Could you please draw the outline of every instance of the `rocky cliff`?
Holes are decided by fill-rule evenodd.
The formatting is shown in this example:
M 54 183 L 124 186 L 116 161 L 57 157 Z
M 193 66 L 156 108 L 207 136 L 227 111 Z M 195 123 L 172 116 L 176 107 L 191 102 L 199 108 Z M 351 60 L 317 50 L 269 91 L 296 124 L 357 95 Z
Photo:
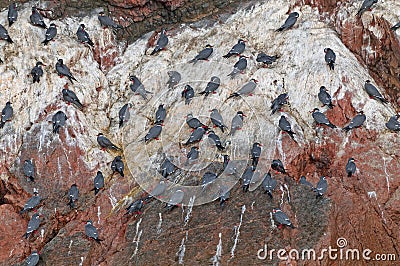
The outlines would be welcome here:
M 44 30 L 28 24 L 29 6 L 21 8 L 18 21 L 8 31 L 15 44 L 1 43 L 0 57 L 4 62 L 0 67 L 0 107 L 10 100 L 14 109 L 14 118 L 0 130 L 0 188 L 1 238 L 0 260 L 3 265 L 19 265 L 35 249 L 40 251 L 40 265 L 229 265 L 262 265 L 266 264 L 313 265 L 354 265 L 355 261 L 325 257 L 319 260 L 280 259 L 276 256 L 264 260 L 257 258 L 258 251 L 266 245 L 270 249 L 315 249 L 318 254 L 327 247 L 346 249 L 372 250 L 370 257 L 381 254 L 399 254 L 399 205 L 400 141 L 398 135 L 386 129 L 385 123 L 399 111 L 399 35 L 388 28 L 399 21 L 400 2 L 393 0 L 377 4 L 359 18 L 355 16 L 361 1 L 322 1 L 270 1 L 246 5 L 234 14 L 217 20 L 203 20 L 193 24 L 182 24 L 169 29 L 169 43 L 166 50 L 150 57 L 149 38 L 156 35 L 148 33 L 129 45 L 119 42 L 112 31 L 101 27 L 94 12 L 88 16 L 57 18 L 58 35 L 55 41 L 43 47 Z M 241 109 L 246 115 L 243 128 L 234 137 L 215 129 L 227 145 L 227 153 L 237 165 L 240 175 L 248 162 L 251 145 L 257 141 L 263 144 L 261 158 L 248 192 L 244 193 L 238 179 L 222 173 L 215 185 L 204 189 L 198 186 L 201 176 L 208 171 L 219 172 L 222 166 L 221 154 L 205 140 L 199 144 L 201 152 L 199 163 L 192 167 L 184 165 L 188 148 L 182 145 L 191 134 L 184 117 L 191 112 L 209 125 L 209 109 L 219 108 L 228 127 L 234 114 Z M 162 179 L 157 169 L 166 155 L 178 168 L 168 182 L 168 189 L 159 200 L 152 200 L 144 206 L 141 214 L 126 216 L 124 208 L 150 191 Z M 20 215 L 20 210 L 33 193 L 35 187 L 44 199 L 37 210 L 42 220 L 40 227 L 28 240 L 22 238 L 33 211 Z M 247 40 L 245 55 L 249 57 L 247 70 L 234 79 L 227 77 L 237 59 L 222 58 L 240 37 Z M 286 175 L 272 173 L 279 183 L 271 200 L 260 187 L 263 175 L 269 170 L 272 159 L 280 159 L 288 170 Z M 160 138 L 145 145 L 141 140 L 152 125 L 153 115 L 161 103 L 167 108 L 167 115 Z M 322 175 L 327 177 L 329 188 L 323 199 L 316 200 L 315 193 L 297 183 L 302 174 L 315 185 Z M 289 216 L 296 229 L 278 228 L 271 218 L 273 207 L 279 207 Z M 316 127 L 309 112 L 318 106 L 338 128 Z M 363 88 L 365 80 L 371 80 L 389 101 L 386 105 L 369 98 Z M 151 93 L 146 101 L 129 89 L 129 78 L 132 74 L 137 76 Z M 67 83 L 82 101 L 84 108 L 79 110 L 63 101 L 61 91 Z M 58 58 L 62 58 L 78 81 L 72 84 L 57 75 L 54 67 Z M 259 81 L 253 96 L 226 99 L 252 78 Z M 346 133 L 341 130 L 360 109 L 365 112 L 367 119 L 364 126 Z M 120 152 L 102 151 L 95 140 L 100 131 L 124 150 Z M 280 114 L 270 114 L 270 102 L 283 92 L 288 92 L 290 105 L 285 106 Z M 80 23 L 84 23 L 96 47 L 92 50 L 78 42 L 75 33 Z M 99 245 L 84 236 L 84 225 L 89 218 L 93 221 L 104 241 Z M 210 60 L 193 65 L 188 63 L 207 43 L 215 46 Z M 325 86 L 333 97 L 334 109 L 321 108 L 317 96 L 320 86 Z M 204 89 L 211 76 L 221 77 L 221 87 L 206 99 L 197 93 Z M 165 203 L 176 189 L 184 190 L 183 206 L 166 211 Z M 52 132 L 51 118 L 60 109 L 69 117 L 58 135 Z M 294 28 L 284 32 L 274 32 L 293 10 L 301 14 Z M 295 133 L 296 142 L 278 130 L 277 125 L 281 114 L 286 115 Z M 118 128 L 118 111 L 127 102 L 132 104 L 130 121 L 122 128 Z M 230 198 L 223 209 L 215 200 L 220 184 L 232 187 Z M 33 84 L 29 74 L 36 61 L 43 61 L 45 73 L 40 83 Z M 277 62 L 265 69 L 255 60 L 259 51 L 278 56 Z M 125 164 L 125 178 L 112 173 L 110 166 L 115 155 L 121 155 Z M 79 186 L 80 196 L 75 209 L 69 209 L 67 195 L 69 187 L 75 183 Z M 26 159 L 33 159 L 36 173 L 35 183 L 30 182 L 23 174 L 23 164 Z M 106 180 L 104 189 L 95 197 L 92 187 L 97 170 L 102 170 Z M 333 49 L 337 56 L 335 70 L 331 72 L 324 61 L 324 50 L 327 46 Z M 195 89 L 196 97 L 186 106 L 180 94 L 187 83 Z M 168 71 L 179 71 L 182 77 L 178 86 L 172 89 L 167 88 Z M 355 157 L 358 169 L 354 177 L 346 177 L 345 166 L 349 157 Z M 143 1 L 142 6 L 155 5 L 170 5 L 169 1 Z M 6 25 L 7 11 L 0 12 L 0 24 Z M 138 12 L 136 8 L 123 2 L 126 12 Z M 126 13 L 114 16 L 123 24 Z M 367 260 L 360 258 L 356 265 L 367 265 Z M 347 243 L 338 242 L 338 238 L 345 238 Z

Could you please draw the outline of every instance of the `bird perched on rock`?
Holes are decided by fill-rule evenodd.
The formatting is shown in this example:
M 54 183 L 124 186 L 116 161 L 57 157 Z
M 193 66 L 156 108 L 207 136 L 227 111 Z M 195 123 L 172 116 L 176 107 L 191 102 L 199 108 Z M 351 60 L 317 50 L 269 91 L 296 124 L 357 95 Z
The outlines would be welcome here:
M 204 95 L 204 98 L 206 98 L 209 94 L 214 93 L 219 88 L 220 84 L 220 79 L 219 77 L 213 76 L 209 82 L 208 82 L 206 87 L 205 90 L 199 93 L 200 95 Z
M 143 140 L 147 143 L 154 139 L 158 140 L 160 135 L 162 131 L 162 125 L 158 123 L 151 127 L 148 132 L 145 136 Z
M 161 165 L 160 168 L 161 175 L 165 178 L 166 178 L 175 172 L 177 168 L 175 166 L 168 158 L 165 158 L 165 159 Z
M 8 16 L 9 27 L 17 20 L 18 16 L 17 4 L 14 2 L 10 4 L 8 8 Z
M 185 97 L 185 103 L 186 105 L 190 104 L 190 103 L 194 96 L 194 89 L 188 84 L 186 85 L 185 85 L 184 89 L 181 93 L 181 95 L 184 99 Z
M 141 214 L 141 210 L 144 204 L 144 203 L 143 199 L 138 199 L 132 203 L 126 208 L 127 212 L 126 211 L 125 215 L 133 214 Z
M 246 117 L 242 111 L 238 111 L 236 115 L 233 117 L 231 125 L 230 135 L 233 136 L 234 136 L 235 132 L 238 130 L 242 129 L 243 125 L 244 116 L 245 117 Z
M 313 113 L 312 111 L 312 116 L 317 124 L 320 125 L 326 125 L 330 127 L 331 128 L 336 128 L 336 126 L 332 124 L 329 120 L 325 115 L 326 114 L 321 113 L 318 108 L 314 108 Z
M 370 97 L 380 101 L 380 102 L 384 103 L 388 103 L 388 102 L 380 93 L 374 85 L 372 85 L 370 80 L 366 80 L 364 87 L 365 90 Z
M 400 122 L 398 120 L 400 116 L 400 115 L 394 115 L 396 116 L 391 116 L 389 120 L 385 125 L 388 129 L 396 132 L 400 131 Z
M 305 176 L 301 176 L 299 182 L 301 184 L 305 186 L 307 186 L 313 190 L 315 190 L 314 186 L 308 181 L 307 180 Z
M 25 261 L 25 265 L 32 266 L 36 266 L 38 263 L 40 258 L 38 253 L 37 251 L 33 251 Z
M 217 109 L 212 109 L 211 111 L 210 118 L 211 122 L 215 125 L 213 126 L 220 128 L 222 132 L 224 132 L 224 128 L 228 128 L 224 125 L 224 122 L 222 116 Z
M 229 99 L 233 97 L 243 96 L 245 95 L 249 95 L 251 96 L 255 89 L 258 81 L 256 79 L 252 79 L 247 83 L 240 89 L 236 92 L 232 93 L 227 99 Z
M 196 146 L 192 147 L 191 148 L 188 154 L 187 155 L 187 162 L 186 160 L 185 165 L 191 164 L 191 163 L 199 158 L 199 147 L 194 147 Z
M 336 58 L 336 56 L 334 52 L 331 48 L 325 48 L 324 50 L 325 56 L 325 60 L 331 70 L 334 70 L 334 66 Z
M 44 73 L 42 67 L 40 67 L 44 64 L 42 62 L 38 61 L 35 66 L 31 71 L 31 75 L 33 79 L 33 83 L 37 82 L 38 84 L 40 80 Z
M 399 27 L 400 29 L 400 21 L 393 26 L 391 28 L 392 31 L 396 31 Z
M 37 26 L 44 28 L 48 28 L 47 27 L 42 16 L 38 11 L 36 7 L 32 7 L 32 14 L 30 16 L 30 21 L 32 25 Z
M 277 180 L 272 178 L 272 177 L 269 171 L 267 174 L 266 173 L 262 182 L 262 186 L 265 192 L 263 193 L 267 193 L 271 199 L 273 198 L 272 191 L 276 188 L 277 184 Z
M 147 94 L 151 94 L 152 92 L 145 90 L 145 88 L 143 84 L 141 82 L 137 77 L 132 75 L 131 77 L 130 75 L 130 80 L 132 83 L 130 84 L 130 88 L 135 94 L 139 94 L 144 100 L 147 100 Z
M 97 137 L 97 141 L 99 145 L 100 145 L 103 150 L 107 149 L 118 150 L 116 151 L 121 151 L 121 149 L 114 144 L 106 137 L 101 133 L 98 133 Z
M 356 170 L 356 166 L 354 158 L 349 158 L 345 168 L 346 170 L 347 176 L 350 177 L 354 174 L 355 174 Z
M 217 147 L 219 151 L 221 151 L 225 150 L 225 148 L 222 143 L 218 135 L 216 135 L 214 131 L 210 130 L 208 133 L 208 138 L 210 141 L 212 143 Z
M 270 56 L 268 55 L 263 52 L 262 52 L 258 54 L 256 60 L 258 62 L 263 63 L 264 66 L 266 66 L 270 65 L 276 61 L 278 57 L 276 56 Z
M 256 168 L 252 165 L 251 165 L 246 168 L 241 177 L 241 178 L 243 182 L 242 184 L 243 192 L 247 192 L 253 176 Z
M 378 2 L 378 0 L 364 0 L 364 1 L 361 7 L 358 11 L 356 15 L 359 17 L 361 17 L 362 14 L 366 11 L 370 9 L 371 9 L 372 5 Z
M 101 26 L 106 27 L 110 27 L 114 29 L 120 29 L 124 28 L 120 25 L 114 22 L 110 17 L 106 16 L 104 12 L 102 11 L 100 12 L 99 13 L 98 18 L 100 22 Z
M 184 192 L 182 190 L 178 189 L 172 194 L 166 206 L 167 210 L 170 211 L 176 206 L 180 204 L 182 201 L 184 197 Z
M 296 23 L 298 16 L 299 18 L 299 13 L 295 12 L 291 12 L 288 17 L 282 26 L 275 31 L 284 31 L 289 29 Z
M 222 57 L 227 58 L 228 58 L 232 56 L 233 55 L 238 55 L 242 54 L 245 49 L 245 43 L 246 41 L 242 39 L 239 39 L 237 44 L 235 44 L 227 54 Z
M 124 105 L 123 105 L 119 111 L 119 128 L 120 128 L 125 124 L 127 123 L 130 118 L 130 109 L 132 106 L 132 104 L 128 103 Z
M 279 128 L 284 132 L 288 133 L 293 140 L 295 140 L 294 137 L 295 133 L 292 131 L 291 126 L 289 122 L 286 118 L 286 117 L 282 115 L 279 121 Z
M 189 113 L 186 117 L 186 122 L 189 127 L 193 129 L 198 129 L 196 128 L 202 127 L 206 129 L 208 129 L 208 127 L 202 123 L 201 124 L 200 120 L 194 117 L 193 117 L 192 113 Z
M 93 222 L 90 220 L 88 220 L 85 226 L 85 233 L 88 237 L 93 239 L 98 243 L 100 244 L 100 241 L 103 241 L 103 239 L 99 239 L 98 237 L 98 233 L 97 229 L 93 226 Z
M 67 119 L 67 118 L 66 114 L 62 111 L 61 110 L 54 114 L 52 118 L 53 128 L 53 133 L 59 134 L 59 131 L 60 127 L 64 126 Z
M 95 191 L 95 195 L 97 195 L 100 190 L 100 189 L 104 187 L 104 177 L 101 171 L 98 171 L 94 179 L 94 187 L 95 188 L 91 189 Z
M 20 212 L 20 214 L 22 214 L 33 209 L 40 204 L 40 203 L 42 199 L 39 195 L 37 191 L 34 191 L 34 195 L 25 203 L 23 208 Z
M 271 102 L 271 107 L 270 107 L 272 111 L 271 114 L 272 115 L 282 108 L 282 107 L 284 104 L 288 104 L 288 99 L 289 97 L 287 93 L 282 93 L 284 94 L 281 94 Z
M 57 28 L 56 24 L 52 23 L 51 23 L 49 28 L 46 31 L 45 36 L 45 40 L 41 42 L 45 45 L 47 45 L 50 41 L 54 39 L 57 34 Z
M 74 79 L 76 81 L 77 81 L 73 76 L 68 67 L 63 63 L 63 59 L 58 59 L 58 60 L 55 67 L 58 74 L 61 78 L 65 76 L 69 79 L 72 84 Z
M 197 55 L 190 61 L 188 62 L 191 63 L 196 64 L 199 60 L 208 61 L 208 59 L 211 55 L 213 52 L 213 46 L 209 44 L 207 44 L 205 48 L 198 53 L 198 55 Z
M 206 131 L 203 127 L 198 127 L 192 132 L 188 140 L 182 145 L 187 145 L 196 143 L 202 140 L 203 137 Z
M 8 32 L 4 27 L 4 26 L 0 24 L 0 39 L 5 40 L 9 43 L 13 43 L 12 39 L 11 38 L 8 33 Z
M 11 120 L 13 116 L 13 109 L 11 105 L 11 102 L 7 102 L 5 106 L 2 111 L 1 115 L 0 128 L 3 128 L 6 122 Z
M 41 216 L 37 213 L 35 213 L 31 218 L 28 224 L 25 234 L 22 236 L 25 237 L 27 240 L 30 235 L 30 234 L 39 228 L 41 222 L 40 217 Z
M 150 55 L 153 55 L 157 53 L 162 50 L 164 50 L 168 43 L 168 38 L 166 34 L 166 30 L 164 29 L 162 29 L 159 37 L 157 41 L 156 45 L 154 49 L 151 53 Z
M 233 69 L 231 73 L 227 75 L 229 76 L 233 79 L 238 73 L 243 73 L 247 66 L 247 57 L 242 55 L 239 58 L 239 59 L 235 64 Z
M 321 176 L 319 182 L 318 182 L 315 190 L 317 194 L 316 198 L 322 197 L 325 193 L 327 190 L 328 184 L 325 177 L 323 176 Z
M 78 109 L 82 109 L 83 107 L 83 106 L 78 98 L 75 93 L 71 90 L 65 88 L 62 90 L 63 98 L 68 104 L 72 104 L 78 108 Z
M 113 160 L 111 166 L 111 170 L 112 170 L 114 174 L 114 172 L 118 172 L 123 178 L 124 176 L 124 164 L 122 160 L 121 156 L 116 156 Z
M 167 114 L 163 104 L 160 104 L 156 112 L 155 117 L 155 124 L 163 123 L 165 119 Z
M 85 26 L 84 24 L 80 24 L 76 33 L 78 40 L 82 43 L 87 44 L 93 47 L 94 45 L 94 44 L 90 38 L 88 33 L 85 30 Z
M 321 86 L 318 94 L 318 98 L 323 105 L 323 106 L 327 106 L 331 109 L 335 106 L 332 103 L 332 99 L 325 86 Z
M 34 182 L 35 171 L 34 166 L 31 159 L 28 159 L 24 161 L 23 169 L 24 174 L 30 181 Z
M 366 119 L 366 117 L 362 110 L 350 121 L 350 122 L 347 126 L 342 129 L 346 132 L 347 132 L 351 130 L 352 129 L 357 128 L 362 126 Z
M 291 228 L 295 228 L 289 219 L 289 217 L 283 212 L 279 209 L 278 208 L 274 208 L 272 212 L 273 214 L 274 221 L 278 223 L 280 227 L 284 226 L 285 225 Z
M 259 160 L 259 159 L 261 155 L 261 149 L 262 145 L 260 143 L 256 142 L 252 145 L 251 152 L 252 166 L 257 167 Z
M 283 174 L 286 174 L 286 172 L 282 162 L 278 159 L 274 159 L 271 164 L 271 168 L 277 172 L 279 172 Z
M 68 195 L 68 201 L 69 199 L 68 205 L 69 205 L 71 209 L 75 208 L 75 201 L 77 201 L 79 197 L 79 190 L 76 184 L 72 184 L 69 190 Z
M 169 77 L 167 84 L 170 89 L 174 88 L 180 81 L 181 79 L 181 74 L 179 72 L 175 71 L 168 71 L 167 73 Z

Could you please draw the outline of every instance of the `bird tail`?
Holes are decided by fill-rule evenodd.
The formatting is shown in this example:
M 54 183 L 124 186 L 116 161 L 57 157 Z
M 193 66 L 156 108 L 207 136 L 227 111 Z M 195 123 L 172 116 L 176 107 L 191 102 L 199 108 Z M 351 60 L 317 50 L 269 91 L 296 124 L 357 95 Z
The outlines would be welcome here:
M 330 70 L 334 70 L 334 63 L 335 62 L 331 61 L 328 63 Z
M 292 224 L 289 224 L 288 226 L 293 229 L 297 228 Z
M 342 129 L 342 130 L 346 132 L 346 133 L 350 131 L 351 128 L 350 128 L 347 126 Z
M 253 167 L 257 167 L 259 159 L 258 157 L 253 157 L 252 160 L 252 165 Z
M 33 83 L 37 82 L 38 84 L 40 80 L 40 77 L 37 75 L 34 75 L 33 78 Z
M 69 200 L 68 206 L 69 205 L 71 209 L 75 208 L 75 205 L 72 197 L 70 197 Z
M 75 104 L 78 109 L 83 109 L 83 107 L 82 103 L 81 103 L 78 101 L 74 101 L 73 104 Z
M 330 128 L 336 128 L 336 126 L 331 123 L 327 124 Z
M 217 147 L 219 151 L 222 151 L 226 149 L 224 148 L 226 147 L 222 146 L 222 144 L 219 144 L 215 146 Z
M 187 63 L 191 63 L 196 64 L 198 60 L 197 59 L 193 59 L 191 60 Z
M 385 98 L 381 97 L 376 98 L 382 103 L 385 104 L 389 103 L 388 102 Z
M 243 192 L 247 192 L 249 189 L 249 184 L 245 185 L 243 185 Z
M 124 174 L 122 170 L 121 172 L 119 172 L 122 177 L 124 177 Z
M 349 174 L 346 176 L 351 177 L 352 176 L 352 172 L 348 172 L 347 174 Z
M 284 27 L 281 27 L 276 30 L 274 31 L 276 32 L 280 32 L 284 30 Z
M 5 122 L 1 121 L 0 124 L 0 128 L 3 128 L 5 124 Z
M 157 53 L 160 49 L 159 49 L 156 47 L 151 53 L 150 55 L 153 55 Z
M 119 122 L 119 127 L 120 129 L 123 125 L 123 121 L 124 122 L 122 118 Z
M 224 54 L 223 58 L 229 58 L 233 55 L 230 53 L 229 53 L 225 55 Z
M 9 20 L 9 27 L 11 27 L 14 22 L 15 21 Z
M 102 239 L 96 238 L 98 239 L 93 239 L 97 242 L 95 243 L 101 244 L 101 241 L 105 241 Z
M 117 151 L 121 151 L 123 150 L 115 145 L 112 145 L 111 148 Z
M 21 237 L 25 237 L 27 240 L 28 238 L 30 235 L 31 234 L 27 232 Z
M 331 102 L 328 106 L 330 109 L 334 109 L 332 108 L 336 105 L 333 105 Z
M 94 187 L 95 195 L 97 195 L 100 190 L 101 189 L 95 188 Z
M 316 198 L 317 199 L 322 198 L 323 195 L 319 193 L 317 193 Z
M 49 40 L 46 40 L 42 41 L 42 44 L 47 45 L 49 42 Z
M 26 212 L 27 210 L 26 209 L 22 209 L 19 213 L 20 214 L 22 214 Z
M 28 177 L 31 182 L 35 182 L 34 177 L 32 176 L 30 176 Z
M 273 198 L 272 193 L 271 191 L 267 191 L 266 192 L 269 196 L 271 200 Z
M 9 35 L 6 40 L 7 42 L 12 43 L 14 42 L 12 40 Z
M 229 134 L 229 135 L 234 136 L 235 132 L 236 132 L 236 128 L 232 128 Z
M 236 93 L 233 93 L 226 99 L 230 99 L 231 98 L 240 96 L 240 94 L 239 94 L 235 92 Z
M 292 139 L 295 140 L 294 136 L 295 134 L 295 133 L 291 131 L 287 131 L 287 132 Z
M 59 132 L 60 126 L 58 125 L 53 125 L 53 133 L 58 134 L 59 134 Z
M 73 77 L 71 76 L 68 76 L 68 78 L 73 85 L 73 80 L 77 80 Z
M 363 13 L 363 9 L 359 9 L 356 15 L 357 17 L 361 17 L 362 13 Z
M 399 28 L 400 28 L 400 24 L 399 26 L 394 26 L 390 28 L 390 30 L 395 31 Z
M 89 38 L 87 43 L 91 46 L 93 47 L 94 45 L 93 41 L 90 39 Z

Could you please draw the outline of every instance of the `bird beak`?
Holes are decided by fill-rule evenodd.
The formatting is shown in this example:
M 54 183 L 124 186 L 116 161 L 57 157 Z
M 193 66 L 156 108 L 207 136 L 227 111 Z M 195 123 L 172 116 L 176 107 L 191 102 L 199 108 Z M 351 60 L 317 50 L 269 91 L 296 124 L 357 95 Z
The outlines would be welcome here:
M 254 78 L 255 83 L 258 83 L 259 81 L 255 79 Z
M 242 116 L 247 117 L 245 114 L 242 114 Z

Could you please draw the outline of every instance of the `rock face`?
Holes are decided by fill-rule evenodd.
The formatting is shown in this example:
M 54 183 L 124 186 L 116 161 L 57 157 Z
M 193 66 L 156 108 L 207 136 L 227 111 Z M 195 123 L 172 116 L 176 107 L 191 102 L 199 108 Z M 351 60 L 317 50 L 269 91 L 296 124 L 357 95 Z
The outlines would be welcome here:
M 397 134 L 387 131 L 384 124 L 398 109 L 398 78 L 399 36 L 389 30 L 389 26 L 395 23 L 400 4 L 393 0 L 378 4 L 359 19 L 354 17 L 360 3 L 327 1 L 275 1 L 247 6 L 222 22 L 210 26 L 205 23 L 179 26 L 170 33 L 168 49 L 155 56 L 149 55 L 153 48 L 148 46 L 149 33 L 126 47 L 118 43 L 112 31 L 101 28 L 96 15 L 56 20 L 59 35 L 46 48 L 39 43 L 44 39 L 44 30 L 29 25 L 30 8 L 20 9 L 20 19 L 8 30 L 15 44 L 1 43 L 0 87 L 1 107 L 8 101 L 12 102 L 15 117 L 0 130 L 0 209 L 1 221 L 0 262 L 5 265 L 20 264 L 35 248 L 41 252 L 40 265 L 170 265 L 175 264 L 212 265 L 315 264 L 314 260 L 274 257 L 263 260 L 256 257 L 261 248 L 292 250 L 315 249 L 317 256 L 327 247 L 347 249 L 371 249 L 370 258 L 380 253 L 399 254 L 399 205 L 400 141 Z M 237 111 L 242 110 L 246 115 L 243 128 L 232 137 L 216 128 L 240 176 L 250 161 L 249 152 L 254 141 L 263 144 L 261 157 L 248 192 L 244 193 L 237 177 L 221 174 L 214 183 L 204 188 L 200 186 L 201 177 L 207 172 L 221 173 L 222 167 L 221 153 L 205 138 L 200 144 L 200 160 L 191 166 L 185 165 L 186 155 L 190 148 L 183 145 L 191 133 L 184 120 L 189 112 L 211 127 L 209 116 L 212 108 L 218 108 L 228 128 Z M 146 196 L 162 178 L 158 170 L 166 156 L 177 168 L 166 181 L 168 187 L 160 199 L 149 200 L 140 214 L 125 215 L 125 207 L 136 199 Z M 41 215 L 41 227 L 27 240 L 21 238 L 34 211 L 19 215 L 23 205 L 31 196 L 35 187 L 44 199 L 37 210 Z M 334 109 L 320 108 L 338 129 L 315 127 L 310 111 L 320 106 L 317 96 L 320 86 L 325 86 L 333 97 Z M 222 58 L 241 37 L 248 41 L 244 55 L 249 57 L 246 72 L 233 79 L 228 76 L 237 58 Z M 271 173 L 279 182 L 271 200 L 260 186 L 263 177 L 269 170 L 272 159 L 281 159 L 287 171 L 287 175 Z M 141 140 L 150 128 L 156 111 L 161 103 L 168 110 L 160 138 L 146 144 Z M 322 175 L 327 177 L 329 188 L 321 200 L 310 189 L 297 183 L 302 174 L 315 185 Z M 366 79 L 370 79 L 390 102 L 387 106 L 369 98 L 363 88 Z M 93 51 L 77 42 L 75 34 L 79 23 L 84 23 L 95 44 Z M 272 219 L 272 209 L 277 207 L 284 211 L 296 227 L 279 229 Z M 253 95 L 227 99 L 229 95 L 247 83 L 252 77 L 259 81 Z M 129 90 L 129 75 L 137 76 L 149 92 L 147 101 Z M 78 81 L 72 84 L 67 79 L 58 77 L 54 67 L 58 58 L 62 58 Z M 63 101 L 61 91 L 66 85 L 75 92 L 84 106 L 82 111 Z M 284 92 L 288 93 L 290 105 L 284 106 L 282 112 L 271 115 L 269 106 L 272 100 Z M 52 133 L 51 117 L 60 109 L 67 115 L 67 122 L 58 135 Z M 92 220 L 104 242 L 100 245 L 84 236 L 84 225 L 88 219 Z M 100 131 L 124 151 L 102 151 L 95 140 Z M 363 126 L 346 133 L 341 130 L 362 109 L 368 118 Z M 208 43 L 215 47 L 209 61 L 199 62 L 194 65 L 187 63 Z M 274 32 L 292 11 L 300 12 L 300 17 L 292 29 L 280 33 Z M 37 60 L 46 64 L 41 82 L 33 85 L 29 73 Z M 130 121 L 122 128 L 118 127 L 118 111 L 127 102 L 132 104 Z M 278 130 L 278 120 L 284 114 L 292 125 L 296 142 Z M 206 97 L 198 95 L 206 86 L 212 76 L 221 78 L 221 85 L 214 94 Z M 167 211 L 164 205 L 177 190 L 183 190 L 183 206 Z M 163 1 L 113 1 L 112 5 L 128 9 L 134 6 L 158 5 Z M 264 68 L 255 61 L 259 52 L 280 56 L 270 68 Z M 25 159 L 32 159 L 35 166 L 35 184 L 24 178 L 22 167 Z M 68 188 L 75 183 L 81 192 L 75 210 L 68 207 Z M 125 164 L 125 178 L 111 171 L 110 165 L 116 155 L 121 155 Z M 324 50 L 327 46 L 334 50 L 337 57 L 334 71 L 330 71 L 324 60 Z M 232 188 L 229 200 L 223 209 L 215 202 L 223 185 Z M 105 175 L 105 187 L 96 197 L 93 190 L 93 180 L 99 170 Z M 169 89 L 166 84 L 170 70 L 178 71 L 183 78 L 176 88 Z M 180 93 L 188 83 L 195 89 L 195 97 L 189 105 L 185 105 Z M 355 157 L 358 169 L 354 177 L 348 178 L 344 169 L 349 157 Z M 186 6 L 179 2 L 163 2 L 164 10 L 178 10 Z M 325 254 L 320 264 L 336 265 L 337 260 Z M 0 23 L 5 25 L 6 11 L 0 13 Z M 341 264 L 353 265 L 355 261 L 342 259 Z M 367 260 L 360 258 L 361 264 L 366 264 Z

